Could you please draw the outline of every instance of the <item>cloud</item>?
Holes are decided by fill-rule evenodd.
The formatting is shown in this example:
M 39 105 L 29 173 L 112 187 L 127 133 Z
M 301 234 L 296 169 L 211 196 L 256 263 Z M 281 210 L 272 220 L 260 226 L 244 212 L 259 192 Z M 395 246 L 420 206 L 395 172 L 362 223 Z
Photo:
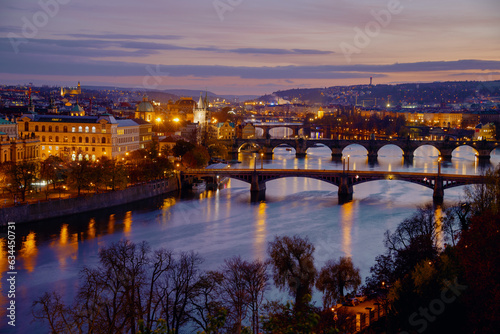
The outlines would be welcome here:
M 54 55 L 78 53 L 87 54 L 81 50 L 87 48 L 92 50 L 89 56 L 91 57 L 94 52 L 94 57 L 103 56 L 123 57 L 131 55 L 130 49 L 139 50 L 144 51 L 144 56 L 152 54 L 156 54 L 160 51 L 176 51 L 180 50 L 191 51 L 197 51 L 223 53 L 252 54 L 282 55 L 289 54 L 307 55 L 322 54 L 330 54 L 334 52 L 327 51 L 304 49 L 292 49 L 252 48 L 226 49 L 215 47 L 190 47 L 171 44 L 130 40 L 122 40 L 116 39 L 108 40 L 104 39 L 73 39 L 69 40 L 61 39 L 25 39 L 25 41 L 19 49 L 24 52 L 39 53 L 47 53 L 51 50 Z M 13 50 L 11 46 L 9 46 L 11 41 L 7 38 L 0 38 L 0 50 L 6 51 Z M 95 49 L 104 49 L 106 48 L 117 48 L 125 50 L 114 50 L 114 52 L 108 53 L 102 51 L 95 55 Z M 63 51 L 53 48 L 54 46 L 64 48 L 78 48 L 78 51 Z M 134 35 L 120 35 L 115 36 L 136 36 Z M 96 36 L 87 34 L 78 34 L 88 36 Z
M 142 40 L 146 39 L 171 40 L 178 40 L 184 38 L 179 35 L 146 35 L 124 34 L 116 34 L 112 33 L 104 34 L 87 34 L 78 33 L 74 34 L 62 34 L 60 35 L 65 36 L 79 38 L 102 39 L 108 39 L 106 40 L 115 39 L 138 40 L 138 39 Z

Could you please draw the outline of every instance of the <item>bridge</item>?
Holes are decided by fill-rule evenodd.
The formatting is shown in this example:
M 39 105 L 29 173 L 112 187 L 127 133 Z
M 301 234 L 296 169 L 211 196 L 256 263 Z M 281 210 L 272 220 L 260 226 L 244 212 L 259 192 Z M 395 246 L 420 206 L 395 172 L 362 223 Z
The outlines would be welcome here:
M 433 199 L 435 203 L 442 203 L 444 198 L 444 190 L 450 188 L 472 184 L 482 184 L 486 183 L 486 176 L 466 175 L 442 174 L 439 167 L 437 173 L 394 172 L 378 171 L 360 171 L 338 170 L 263 169 L 191 169 L 181 172 L 181 181 L 191 178 L 209 178 L 215 181 L 219 178 L 227 177 L 243 181 L 250 184 L 251 201 L 259 201 L 265 199 L 266 182 L 282 178 L 291 177 L 306 177 L 320 180 L 338 186 L 338 193 L 339 203 L 345 203 L 351 201 L 353 197 L 353 186 L 370 181 L 381 180 L 399 180 L 418 184 L 433 190 Z
M 258 147 L 258 151 L 264 154 L 269 158 L 273 156 L 273 151 L 276 147 L 283 146 L 294 148 L 296 152 L 296 157 L 305 157 L 309 148 L 316 147 L 323 145 L 331 149 L 333 159 L 341 159 L 343 150 L 348 146 L 353 144 L 357 144 L 363 146 L 367 150 L 369 159 L 376 159 L 381 148 L 387 145 L 394 145 L 400 148 L 405 159 L 412 159 L 414 155 L 415 150 L 422 146 L 427 145 L 435 147 L 439 152 L 441 158 L 445 161 L 451 161 L 452 157 L 452 152 L 457 148 L 463 146 L 468 146 L 474 149 L 479 160 L 488 161 L 491 156 L 491 152 L 500 146 L 500 142 L 496 141 L 462 141 L 447 140 L 443 141 L 420 140 L 400 139 L 386 140 L 380 139 L 374 140 L 320 139 L 307 139 L 303 138 L 287 139 L 235 139 L 229 140 L 219 140 L 219 142 L 227 146 L 234 159 L 243 147 L 247 145 Z

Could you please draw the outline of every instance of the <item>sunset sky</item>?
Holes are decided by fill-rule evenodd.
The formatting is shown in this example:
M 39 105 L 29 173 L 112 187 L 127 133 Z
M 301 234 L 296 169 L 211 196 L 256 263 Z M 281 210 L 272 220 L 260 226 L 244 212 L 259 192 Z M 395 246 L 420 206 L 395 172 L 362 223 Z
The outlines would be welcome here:
M 470 80 L 500 80 L 500 1 L 496 0 L 289 0 L 81 0 L 2 0 L 0 6 L 0 84 L 22 84 L 26 83 L 75 86 L 78 80 L 83 85 L 99 85 L 156 89 L 180 88 L 209 90 L 219 94 L 262 94 L 290 88 L 358 84 L 367 84 L 371 75 L 376 83 L 389 83 Z

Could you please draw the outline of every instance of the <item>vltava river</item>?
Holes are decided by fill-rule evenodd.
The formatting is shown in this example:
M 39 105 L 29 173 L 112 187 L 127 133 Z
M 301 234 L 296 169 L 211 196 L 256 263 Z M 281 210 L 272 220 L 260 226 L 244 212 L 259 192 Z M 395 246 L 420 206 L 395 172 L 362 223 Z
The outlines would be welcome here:
M 153 249 L 163 247 L 179 251 L 195 250 L 205 258 L 204 269 L 217 269 L 226 258 L 240 254 L 244 259 L 266 258 L 267 243 L 277 235 L 294 235 L 307 236 L 316 247 L 315 260 L 318 270 L 328 259 L 351 255 L 355 266 L 359 266 L 363 279 L 367 276 L 376 256 L 384 252 L 383 235 L 387 229 L 394 230 L 399 222 L 413 213 L 416 207 L 432 201 L 432 190 L 418 185 L 401 181 L 379 181 L 365 183 L 354 187 L 354 201 L 340 206 L 337 201 L 337 187 L 317 180 L 305 178 L 288 178 L 267 182 L 266 202 L 250 204 L 249 184 L 231 180 L 225 189 L 185 197 L 169 196 L 90 214 L 35 224 L 16 225 L 17 256 L 16 329 L 5 326 L 7 251 L 5 238 L 0 239 L 0 297 L 1 313 L 0 328 L 2 332 L 21 333 L 47 333 L 39 323 L 32 323 L 30 308 L 33 300 L 50 290 L 57 290 L 71 302 L 77 288 L 79 271 L 85 266 L 97 265 L 98 249 L 121 239 L 129 239 L 135 242 L 148 241 Z M 399 148 L 388 146 L 381 150 L 376 165 L 368 164 L 365 150 L 359 146 L 352 145 L 343 152 L 350 157 L 350 170 L 365 170 L 437 172 L 438 151 L 431 147 L 423 147 L 417 150 L 412 164 L 404 164 Z M 263 168 L 342 169 L 342 163 L 332 161 L 329 150 L 325 148 L 310 149 L 306 158 L 297 160 L 293 151 L 277 147 L 273 160 L 264 160 Z M 452 162 L 443 164 L 442 173 L 471 174 L 482 173 L 470 148 L 462 147 L 455 151 Z M 262 161 L 250 154 L 240 155 L 241 164 L 236 164 L 230 168 L 253 168 L 256 160 L 259 169 Z M 445 204 L 459 201 L 463 191 L 462 187 L 445 190 Z M 491 160 L 492 167 L 500 162 L 500 152 L 496 151 Z M 271 291 L 268 298 L 287 297 Z M 318 292 L 313 299 L 320 301 Z

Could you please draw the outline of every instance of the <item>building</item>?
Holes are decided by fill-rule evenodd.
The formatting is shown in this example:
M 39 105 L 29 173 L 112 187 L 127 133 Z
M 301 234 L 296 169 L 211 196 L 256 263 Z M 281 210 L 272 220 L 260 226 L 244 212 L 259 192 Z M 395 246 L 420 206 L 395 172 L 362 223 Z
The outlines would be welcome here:
M 171 152 L 177 141 L 183 139 L 182 137 L 175 135 L 171 135 L 159 141 L 159 151 L 162 152 L 166 150 L 169 152 Z
M 475 127 L 474 136 L 474 140 L 496 140 L 496 128 L 494 124 L 492 123 L 488 123 L 484 125 L 481 123 Z
M 10 135 L 4 132 L 0 132 L 0 163 L 9 162 L 34 161 L 38 161 L 40 158 L 39 151 L 40 153 L 40 140 L 32 134 L 26 134 L 18 138 L 14 137 L 10 137 Z
M 2 118 L 0 118 L 0 132 L 1 132 L 9 136 L 9 138 L 17 138 L 18 136 L 18 127 L 17 123 L 9 121 L 9 120 Z
M 140 136 L 140 130 L 139 125 L 134 120 L 130 119 L 120 119 L 116 121 L 118 124 L 117 129 L 116 144 L 117 156 L 122 156 L 129 152 L 137 150 L 140 148 L 139 138 Z
M 248 123 L 243 127 L 242 132 L 242 139 L 255 139 L 256 137 L 256 130 L 252 123 Z
M 135 118 L 142 119 L 150 123 L 153 123 L 155 118 L 155 112 L 154 107 L 151 102 L 149 102 L 147 97 L 145 94 L 143 97 L 143 101 L 138 104 L 136 108 L 135 117 Z
M 218 130 L 219 128 L 218 135 L 218 139 L 232 139 L 236 136 L 235 124 L 231 122 L 227 121 L 223 123 L 218 123 Z
M 208 102 L 207 95 L 204 100 L 201 93 L 200 92 L 200 97 L 197 106 L 198 107 L 193 110 L 193 123 L 198 123 L 201 129 L 206 129 L 210 120 L 210 115 L 208 109 Z
M 59 156 L 64 159 L 79 160 L 86 159 L 95 160 L 103 156 L 111 158 L 115 158 L 121 153 L 118 149 L 118 123 L 112 115 L 108 114 L 104 114 L 97 116 L 85 116 L 47 115 L 25 114 L 18 121 L 18 130 L 22 133 L 30 133 L 35 137 L 40 137 L 40 158 L 45 159 L 51 155 Z
M 60 93 L 63 98 L 66 95 L 80 95 L 81 93 L 81 86 L 79 81 L 76 88 L 65 88 L 61 87 L 61 89 Z
M 85 110 L 77 103 L 78 104 L 74 104 L 70 110 L 70 115 L 73 116 L 85 116 Z
M 140 149 L 144 149 L 147 148 L 152 141 L 153 139 L 153 134 L 152 129 L 153 125 L 146 121 L 142 119 L 133 119 L 134 122 L 139 125 L 139 145 Z

